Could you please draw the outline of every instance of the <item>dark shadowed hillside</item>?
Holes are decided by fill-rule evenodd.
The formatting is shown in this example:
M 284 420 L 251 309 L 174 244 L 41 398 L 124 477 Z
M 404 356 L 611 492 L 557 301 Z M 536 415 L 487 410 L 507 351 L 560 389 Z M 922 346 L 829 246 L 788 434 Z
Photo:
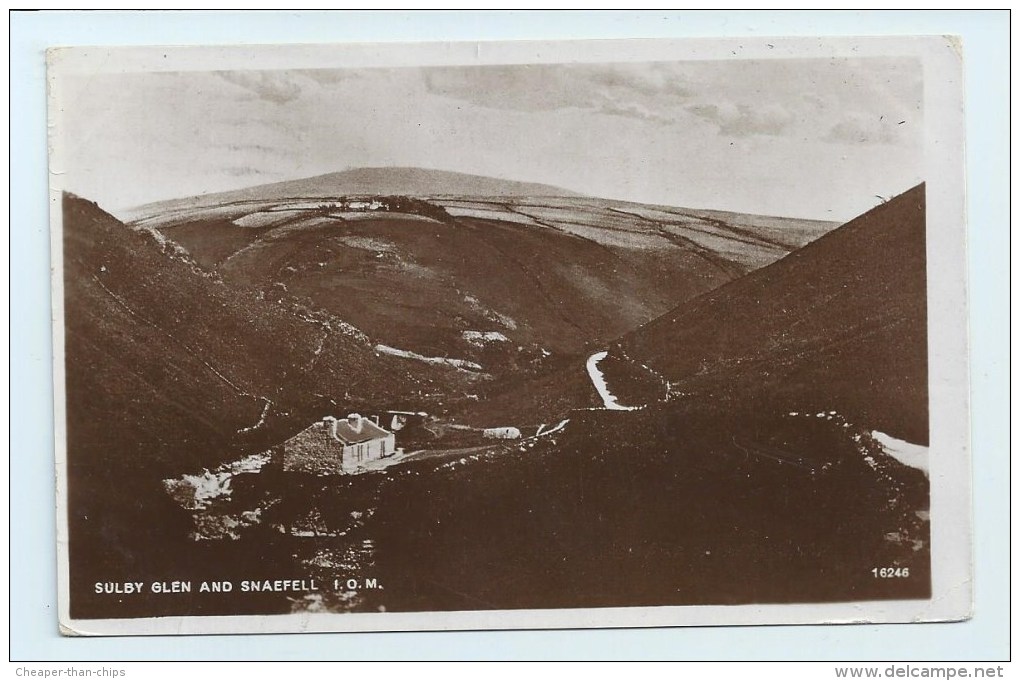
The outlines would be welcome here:
M 673 395 L 699 395 L 760 400 L 782 409 L 837 410 L 849 419 L 918 443 L 928 442 L 925 190 L 922 184 L 859 217 L 779 261 L 683 305 L 623 338 L 611 352 L 618 360 L 645 362 L 668 379 Z
M 172 536 L 179 510 L 171 508 L 160 482 L 165 476 L 216 465 L 246 452 L 259 451 L 325 414 L 382 399 L 388 404 L 429 391 L 439 369 L 415 366 L 414 378 L 405 370 L 410 360 L 377 356 L 368 340 L 337 317 L 258 297 L 256 292 L 231 288 L 198 269 L 157 234 L 132 230 L 87 200 L 65 195 L 63 225 L 67 448 L 72 552 L 81 552 L 94 558 L 74 565 L 128 569 L 141 557 L 135 551 L 147 538 L 145 527 L 161 527 Z M 78 583 L 89 575 L 74 573 L 71 581 Z M 160 555 L 145 554 L 150 562 Z
M 927 508 L 927 481 L 922 474 L 889 461 L 874 442 L 832 420 L 766 414 L 752 408 L 724 408 L 706 403 L 689 409 L 670 403 L 638 412 L 578 412 L 556 438 L 482 461 L 453 461 L 433 470 L 426 462 L 403 469 L 383 492 L 370 534 L 376 543 L 375 569 L 387 590 L 370 594 L 366 610 L 379 603 L 391 611 L 799 602 L 925 597 L 929 594 L 927 523 L 913 511 Z M 910 580 L 876 580 L 870 571 L 875 564 L 910 566 Z
M 352 401 L 412 394 L 428 383 L 428 366 L 413 381 L 398 359 L 378 357 L 367 338 L 339 318 L 227 285 L 196 267 L 157 234 L 132 230 L 88 201 L 69 196 L 64 201 L 64 267 L 68 381 L 75 391 L 69 398 L 72 435 L 111 445 L 115 442 L 146 443 L 140 453 L 125 457 L 125 464 L 175 461 L 187 456 L 213 461 L 216 455 L 181 446 L 180 438 L 201 432 L 218 446 L 244 444 L 253 440 L 261 415 L 278 416 L 311 404 L 349 395 Z M 117 449 L 107 449 L 106 457 L 122 458 Z M 124 429 L 143 429 L 146 433 L 126 433 Z

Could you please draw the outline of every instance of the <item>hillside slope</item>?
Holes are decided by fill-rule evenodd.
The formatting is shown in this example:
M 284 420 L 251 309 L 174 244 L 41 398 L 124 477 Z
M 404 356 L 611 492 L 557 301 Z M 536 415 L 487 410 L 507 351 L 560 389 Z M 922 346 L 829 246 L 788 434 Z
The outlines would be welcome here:
M 920 444 L 928 441 L 926 245 L 925 232 L 925 190 L 922 184 L 857 218 L 777 262 L 686 303 L 628 335 L 609 351 L 622 363 L 643 362 L 670 381 L 671 392 L 676 396 L 704 395 L 745 400 L 758 400 L 786 410 L 837 410 L 847 418 Z
M 201 270 L 157 234 L 132 230 L 88 201 L 65 194 L 63 202 L 63 252 L 68 490 L 72 565 L 88 569 L 71 571 L 72 586 L 85 593 L 91 580 L 142 573 L 141 556 L 149 569 L 158 570 L 164 551 L 176 550 L 164 538 L 185 535 L 190 522 L 164 495 L 161 479 L 187 471 L 198 471 L 267 448 L 328 413 L 374 405 L 397 405 L 434 389 L 432 382 L 454 372 L 377 354 L 368 340 L 339 318 L 289 302 L 261 299 L 256 292 L 229 287 Z M 155 529 L 163 539 L 146 547 Z
M 156 230 L 184 248 L 202 267 L 223 277 L 227 284 L 283 291 L 350 321 L 383 344 L 425 355 L 466 359 L 498 374 L 502 365 L 528 363 L 547 352 L 577 353 L 589 342 L 606 342 L 660 315 L 677 304 L 775 260 L 835 226 L 829 223 L 688 210 L 587 198 L 485 196 L 420 199 L 379 194 L 357 198 L 335 195 L 315 200 L 270 198 L 153 213 L 131 224 L 137 228 Z M 504 340 L 479 349 L 477 334 Z
M 145 455 L 125 457 L 129 465 L 194 455 L 194 448 L 181 448 L 182 440 L 202 432 L 219 446 L 244 446 L 254 437 L 248 428 L 259 422 L 268 402 L 273 405 L 266 415 L 289 413 L 316 402 L 349 395 L 355 401 L 411 393 L 421 388 L 397 362 L 377 356 L 366 337 L 340 319 L 287 302 L 268 300 L 251 291 L 229 287 L 196 267 L 157 235 L 131 230 L 90 202 L 68 195 L 64 201 L 64 252 L 66 363 L 70 391 L 68 398 L 72 436 L 94 437 L 108 445 L 130 443 Z M 120 454 L 122 447 L 107 451 L 107 456 Z

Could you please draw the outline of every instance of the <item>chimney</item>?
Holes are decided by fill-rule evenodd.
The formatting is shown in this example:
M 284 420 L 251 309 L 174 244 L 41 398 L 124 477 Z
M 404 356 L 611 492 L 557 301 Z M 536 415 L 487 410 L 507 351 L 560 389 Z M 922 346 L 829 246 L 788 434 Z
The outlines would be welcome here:
M 331 437 L 335 440 L 339 440 L 337 430 L 338 421 L 335 417 L 331 416 L 325 416 L 322 420 L 329 428 L 330 433 Z
M 347 416 L 348 425 L 356 432 L 360 432 L 362 428 L 362 418 L 358 413 L 352 413 Z

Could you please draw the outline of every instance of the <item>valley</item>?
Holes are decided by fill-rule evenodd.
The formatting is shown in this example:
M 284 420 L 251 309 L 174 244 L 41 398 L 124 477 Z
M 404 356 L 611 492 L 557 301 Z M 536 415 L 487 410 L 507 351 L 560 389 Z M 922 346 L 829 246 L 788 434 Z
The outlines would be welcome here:
M 151 614 L 402 611 L 757 603 L 922 598 L 930 594 L 927 457 L 927 396 L 923 184 L 842 226 L 821 222 L 632 203 L 576 195 L 551 187 L 411 169 L 361 170 L 140 207 L 124 223 L 83 198 L 64 197 L 64 230 L 71 536 L 76 617 L 131 617 Z M 320 475 L 283 469 L 283 446 L 326 417 L 358 412 L 396 433 L 397 452 L 365 464 L 358 475 Z M 115 603 L 87 590 L 93 582 L 165 581 L 181 574 L 221 579 L 295 575 L 329 585 L 337 575 L 376 578 L 386 589 L 211 596 L 168 603 L 146 593 Z M 875 581 L 873 566 L 910 566 L 910 582 Z

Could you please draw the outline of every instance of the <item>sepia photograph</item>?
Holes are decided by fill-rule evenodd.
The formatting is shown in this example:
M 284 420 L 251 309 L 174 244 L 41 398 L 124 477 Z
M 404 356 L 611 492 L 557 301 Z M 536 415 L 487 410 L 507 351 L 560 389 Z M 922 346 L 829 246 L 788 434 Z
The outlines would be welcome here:
M 206 47 L 56 48 L 48 51 L 60 620 L 65 635 L 603 627 L 960 620 L 970 616 L 970 459 L 968 454 L 962 93 L 960 47 L 949 37 Z

